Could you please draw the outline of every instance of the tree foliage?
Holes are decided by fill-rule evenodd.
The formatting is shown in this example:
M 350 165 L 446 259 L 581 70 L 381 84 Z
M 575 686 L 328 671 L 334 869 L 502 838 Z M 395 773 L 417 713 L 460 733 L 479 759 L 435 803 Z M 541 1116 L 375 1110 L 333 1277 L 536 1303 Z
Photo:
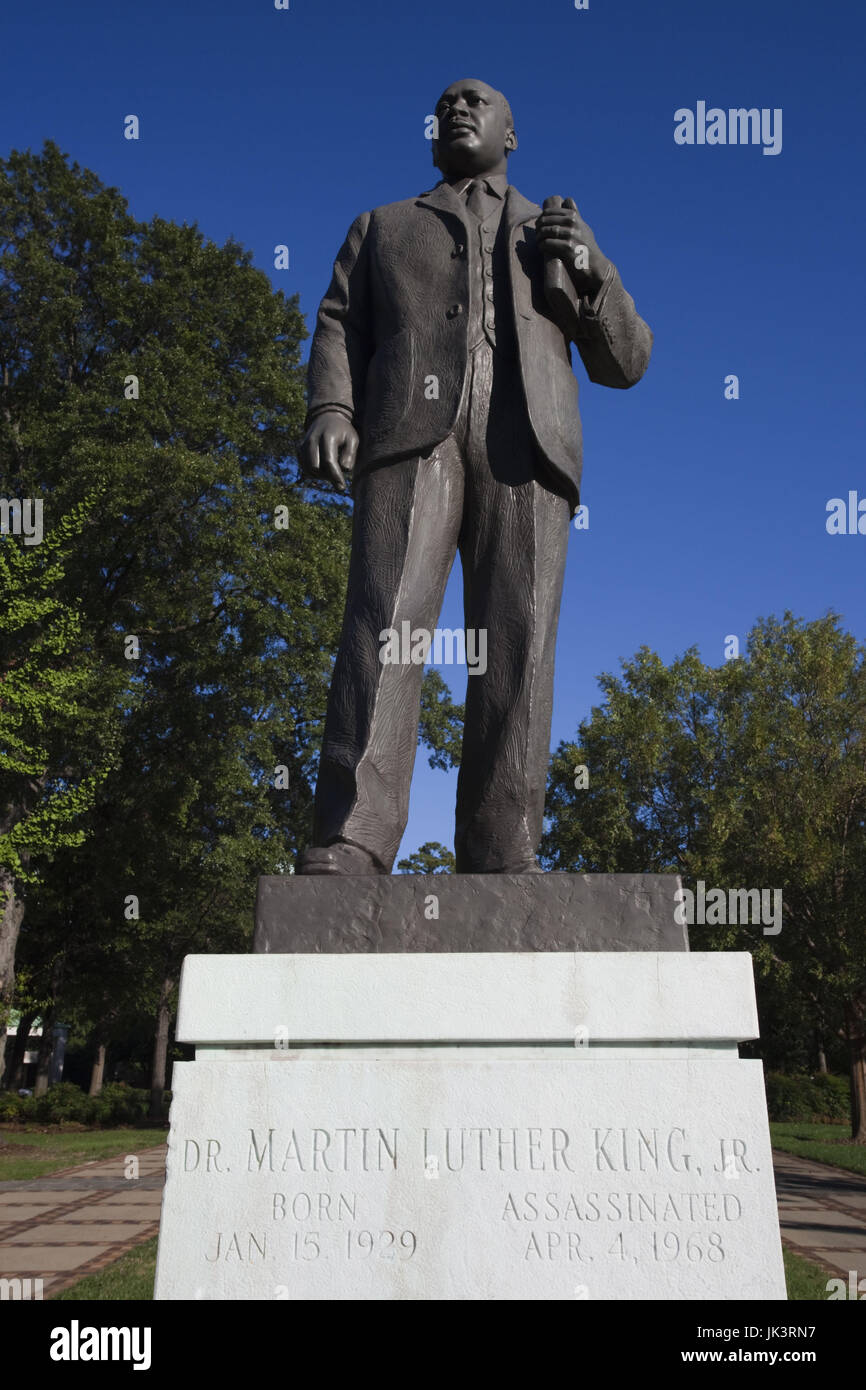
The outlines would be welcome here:
M 194 225 L 134 220 L 123 196 L 48 142 L 41 153 L 14 152 L 0 164 L 0 496 L 42 500 L 45 537 L 31 548 L 8 536 L 0 544 L 0 861 L 7 906 L 0 932 L 0 968 L 9 990 L 20 927 L 21 1004 L 112 1047 L 153 1017 L 155 1110 L 181 963 L 186 953 L 248 948 L 257 875 L 288 870 L 310 834 L 313 790 L 334 650 L 339 636 L 348 563 L 350 505 L 330 489 L 312 489 L 299 474 L 294 455 L 305 413 L 301 344 L 307 333 L 297 300 L 275 290 L 238 242 L 215 245 Z M 441 760 L 453 755 L 454 706 L 442 681 L 426 680 L 423 738 Z
M 700 880 L 717 888 L 779 888 L 785 908 L 779 935 L 764 934 L 760 926 L 732 922 L 692 929 L 695 947 L 752 949 L 770 1011 L 799 1019 L 819 1038 L 833 1028 L 846 1041 L 851 1062 L 855 1135 L 866 1143 L 866 671 L 863 651 L 833 615 L 808 623 L 789 615 L 756 623 L 744 658 L 710 669 L 691 651 L 667 666 L 646 647 L 624 665 L 622 677 L 602 676 L 603 702 L 581 726 L 577 743 L 560 745 L 553 760 L 547 808 L 550 821 L 542 848 L 547 867 L 582 872 L 679 872 L 690 887 Z
M 454 873 L 456 865 L 454 854 L 438 841 L 426 842 L 409 856 L 398 861 L 397 868 L 400 873 L 424 874 Z
M 45 541 L 25 552 L 4 543 L 7 615 L 1 671 L 11 683 L 3 712 L 2 861 L 10 867 L 19 920 L 26 895 L 38 948 L 25 917 L 21 951 L 55 980 L 60 952 L 67 989 L 84 988 L 83 960 L 108 982 L 120 970 L 135 981 L 143 1007 L 152 1007 L 188 949 L 238 949 L 248 935 L 256 874 L 285 867 L 308 834 L 311 788 L 344 592 L 350 519 L 345 504 L 333 496 L 309 493 L 293 460 L 304 412 L 300 343 L 306 333 L 296 300 L 275 291 L 239 244 L 211 244 L 194 226 L 134 221 L 122 196 L 48 144 L 41 154 L 14 153 L 0 165 L 0 486 L 6 497 L 43 499 Z M 30 805 L 26 783 L 37 775 L 45 781 L 41 802 Z M 44 716 L 25 738 L 21 728 L 39 699 Z M 27 824 L 28 867 L 19 850 Z

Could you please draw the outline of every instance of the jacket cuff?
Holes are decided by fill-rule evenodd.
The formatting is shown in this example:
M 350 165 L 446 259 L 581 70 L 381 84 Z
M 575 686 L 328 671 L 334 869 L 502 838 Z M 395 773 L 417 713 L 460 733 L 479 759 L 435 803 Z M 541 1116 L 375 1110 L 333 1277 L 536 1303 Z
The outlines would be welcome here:
M 616 268 L 612 262 L 610 262 L 602 284 L 594 298 L 590 301 L 588 297 L 583 298 L 581 306 L 581 317 L 591 322 L 600 317 L 606 299 L 611 286 L 617 273 Z
M 304 424 L 305 432 L 316 417 L 326 412 L 337 412 L 343 415 L 352 423 L 354 423 L 354 418 L 352 410 L 344 404 L 335 402 L 333 403 L 324 403 L 308 409 Z

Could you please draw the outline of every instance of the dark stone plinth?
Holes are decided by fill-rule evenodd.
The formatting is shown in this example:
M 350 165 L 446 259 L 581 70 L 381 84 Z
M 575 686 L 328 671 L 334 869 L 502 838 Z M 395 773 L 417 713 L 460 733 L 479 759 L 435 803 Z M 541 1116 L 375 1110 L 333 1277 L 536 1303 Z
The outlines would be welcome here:
M 258 953 L 609 951 L 688 951 L 687 929 L 675 922 L 675 891 L 681 886 L 678 875 L 548 873 L 516 875 L 268 876 L 259 877 L 253 952 Z M 430 894 L 438 900 L 438 918 L 429 919 Z

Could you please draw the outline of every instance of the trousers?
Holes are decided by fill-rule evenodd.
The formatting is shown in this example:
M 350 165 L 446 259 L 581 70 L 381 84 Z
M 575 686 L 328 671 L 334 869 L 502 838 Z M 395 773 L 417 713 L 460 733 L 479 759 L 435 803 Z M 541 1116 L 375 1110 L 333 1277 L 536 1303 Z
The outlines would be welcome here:
M 385 873 L 390 872 L 407 823 L 410 786 L 417 747 L 423 664 L 381 661 L 384 632 L 435 628 L 456 554 L 462 559 L 465 628 L 486 633 L 486 671 L 468 675 L 461 763 L 457 787 L 455 854 L 457 872 L 517 872 L 533 863 L 541 836 L 552 713 L 554 654 L 569 529 L 569 502 L 544 477 L 544 465 L 531 434 L 517 362 L 501 355 L 484 340 L 471 352 L 454 432 L 428 453 L 386 462 L 360 475 L 356 484 L 347 603 L 329 696 L 315 798 L 314 843 L 323 847 L 340 840 L 368 851 Z

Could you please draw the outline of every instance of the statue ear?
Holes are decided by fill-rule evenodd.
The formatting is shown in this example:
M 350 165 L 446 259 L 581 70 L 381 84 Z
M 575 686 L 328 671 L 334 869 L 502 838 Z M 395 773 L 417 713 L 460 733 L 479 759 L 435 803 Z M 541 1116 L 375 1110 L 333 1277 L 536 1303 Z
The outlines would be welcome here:
M 517 149 L 518 145 L 518 142 L 516 134 L 513 129 L 512 129 L 507 132 L 505 140 L 505 150 L 509 153 Z

